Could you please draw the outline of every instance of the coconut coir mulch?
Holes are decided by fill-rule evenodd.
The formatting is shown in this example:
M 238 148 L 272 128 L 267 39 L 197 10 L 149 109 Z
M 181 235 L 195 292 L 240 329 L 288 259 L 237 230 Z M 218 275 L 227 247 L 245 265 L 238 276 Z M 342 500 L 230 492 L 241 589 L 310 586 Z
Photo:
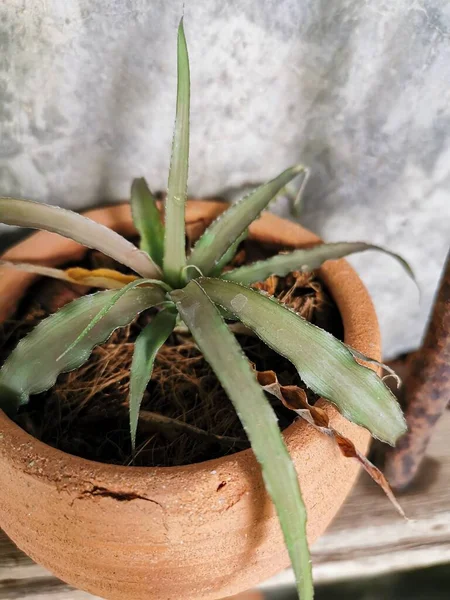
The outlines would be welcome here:
M 31 397 L 29 405 L 21 408 L 17 418 L 18 424 L 41 441 L 73 455 L 106 463 L 145 466 L 172 466 L 189 464 L 229 454 L 248 447 L 248 441 L 231 403 L 214 374 L 189 335 L 182 331 L 172 334 L 157 356 L 152 377 L 142 403 L 138 432 L 136 456 L 132 460 L 128 416 L 129 373 L 135 338 L 152 316 L 151 310 L 127 327 L 116 331 L 105 344 L 94 349 L 89 362 L 75 371 L 60 375 L 52 390 Z M 341 337 L 342 329 L 339 315 L 325 288 L 315 274 L 293 273 L 284 278 L 272 277 L 257 286 L 285 302 L 310 321 Z M 52 280 L 42 280 L 32 287 L 13 318 L 0 327 L 0 359 L 2 363 L 21 338 L 41 320 L 68 302 L 91 290 Z M 258 371 L 274 370 L 283 385 L 298 385 L 304 387 L 291 363 L 278 355 L 253 336 L 238 334 L 237 338 L 249 359 Z M 235 264 L 250 262 L 277 252 L 278 248 L 265 247 L 246 240 L 235 259 Z M 90 251 L 82 265 L 89 268 L 104 266 L 121 269 L 119 265 L 95 251 Z M 296 416 L 272 396 L 268 396 L 277 414 L 281 428 L 287 427 Z M 314 402 L 315 396 L 308 390 L 309 401 Z

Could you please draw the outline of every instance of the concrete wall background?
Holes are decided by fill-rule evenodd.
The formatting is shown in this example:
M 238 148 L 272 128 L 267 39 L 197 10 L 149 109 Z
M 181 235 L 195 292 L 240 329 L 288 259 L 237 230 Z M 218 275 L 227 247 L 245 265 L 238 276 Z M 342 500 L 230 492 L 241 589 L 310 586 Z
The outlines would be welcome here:
M 436 0 L 367 0 L 233 0 L 186 0 L 185 26 L 191 58 L 192 94 L 190 193 L 194 195 L 233 193 L 246 184 L 261 182 L 298 160 L 310 165 L 313 173 L 306 190 L 301 221 L 328 240 L 365 240 L 385 245 L 405 255 L 415 269 L 423 289 L 423 304 L 419 307 L 413 286 L 389 258 L 371 253 L 352 259 L 373 295 L 381 323 L 386 356 L 418 346 L 450 238 L 450 5 Z M 176 27 L 183 8 L 180 0 L 10 0 L 0 7 L 0 192 L 81 209 L 103 201 L 126 198 L 132 177 L 144 175 L 154 190 L 165 189 L 174 114 L 176 82 Z M 290 203 L 280 200 L 274 210 L 289 216 Z

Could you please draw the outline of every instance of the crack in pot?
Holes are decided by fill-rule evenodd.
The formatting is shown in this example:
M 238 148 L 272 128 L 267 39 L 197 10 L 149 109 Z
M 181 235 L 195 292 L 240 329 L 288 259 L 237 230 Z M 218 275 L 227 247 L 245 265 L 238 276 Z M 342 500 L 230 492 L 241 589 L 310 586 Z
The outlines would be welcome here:
M 161 504 L 158 502 L 145 496 L 132 492 L 127 492 L 113 491 L 101 486 L 94 485 L 90 490 L 85 490 L 78 496 L 79 500 L 88 496 L 95 497 L 97 496 L 102 497 L 108 497 L 120 502 L 126 502 L 134 500 L 142 500 L 150 502 L 155 504 L 164 510 Z

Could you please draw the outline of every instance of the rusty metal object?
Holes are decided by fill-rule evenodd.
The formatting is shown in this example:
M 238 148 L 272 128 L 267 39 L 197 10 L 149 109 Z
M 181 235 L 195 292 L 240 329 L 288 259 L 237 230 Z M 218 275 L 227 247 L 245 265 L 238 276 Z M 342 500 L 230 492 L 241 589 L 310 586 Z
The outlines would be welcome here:
M 406 416 L 408 431 L 399 441 L 396 448 L 388 452 L 385 468 L 385 473 L 392 487 L 398 490 L 407 487 L 413 480 L 418 470 L 437 421 L 444 411 L 450 399 L 450 252 L 449 252 L 425 338 L 421 349 L 411 356 L 404 392 L 406 403 Z

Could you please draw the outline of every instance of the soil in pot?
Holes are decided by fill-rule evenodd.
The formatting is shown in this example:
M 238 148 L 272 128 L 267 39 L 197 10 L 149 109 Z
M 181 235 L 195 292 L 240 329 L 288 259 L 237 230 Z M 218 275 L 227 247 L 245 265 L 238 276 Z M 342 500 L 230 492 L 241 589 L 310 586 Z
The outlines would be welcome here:
M 104 463 L 143 466 L 172 466 L 190 464 L 230 454 L 249 447 L 247 438 L 232 405 L 211 369 L 189 336 L 181 330 L 172 334 L 156 358 L 153 374 L 142 403 L 136 454 L 132 460 L 128 415 L 129 372 L 135 339 L 152 315 L 150 310 L 127 327 L 116 331 L 105 344 L 94 349 L 89 361 L 78 370 L 61 375 L 51 390 L 31 397 L 29 404 L 21 409 L 16 420 L 21 427 L 38 439 L 67 453 Z M 293 273 L 283 278 L 273 277 L 256 286 L 291 306 L 304 317 L 342 339 L 342 325 L 339 313 L 328 292 L 316 274 Z M 20 339 L 42 319 L 88 290 L 59 281 L 41 280 L 30 289 L 13 318 L 2 324 L 0 332 L 0 362 L 4 360 Z M 258 371 L 274 370 L 283 385 L 298 385 L 306 389 L 293 366 L 251 335 L 236 334 L 241 346 Z M 247 240 L 242 243 L 233 263 L 241 265 L 279 252 L 279 248 Z M 89 268 L 107 267 L 121 269 L 120 265 L 96 251 L 89 251 L 82 266 Z M 272 396 L 268 396 L 278 416 L 280 427 L 284 430 L 297 416 Z M 310 390 L 306 390 L 310 403 L 317 399 Z

